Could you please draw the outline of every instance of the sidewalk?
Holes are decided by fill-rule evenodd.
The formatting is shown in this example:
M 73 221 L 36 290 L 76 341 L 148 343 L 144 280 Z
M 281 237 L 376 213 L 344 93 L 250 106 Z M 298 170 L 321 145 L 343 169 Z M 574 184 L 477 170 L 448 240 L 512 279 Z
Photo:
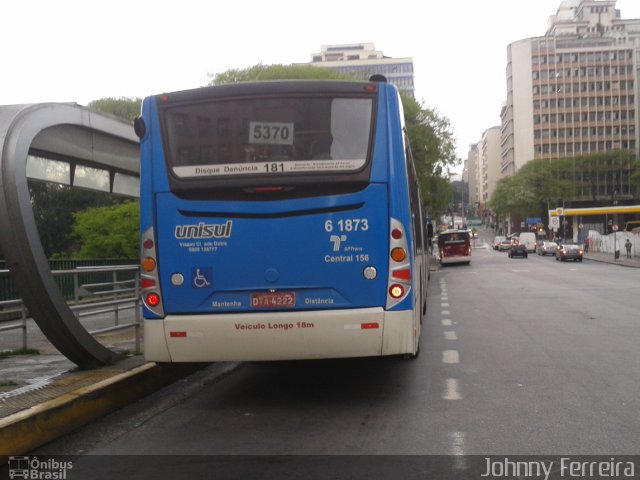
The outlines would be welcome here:
M 622 266 L 627 267 L 636 268 L 640 268 L 640 257 L 634 256 L 636 257 L 628 258 L 626 256 L 626 252 L 620 251 L 620 257 L 616 260 L 613 253 L 603 252 L 590 252 L 586 253 L 585 251 L 583 258 L 586 260 L 613 264 Z
M 53 347 L 39 330 L 33 320 L 29 320 L 28 346 L 37 350 L 39 354 L 0 356 L 0 465 L 7 461 L 9 456 L 23 455 L 34 449 L 67 433 L 80 426 L 137 400 L 205 366 L 194 364 L 160 365 L 145 361 L 143 355 L 129 355 L 115 364 L 91 370 L 81 370 Z M 132 351 L 134 342 L 133 335 L 119 332 L 99 336 L 103 344 L 121 351 Z M 13 350 L 20 346 L 15 337 L 19 333 L 11 331 L 0 334 L 0 350 Z

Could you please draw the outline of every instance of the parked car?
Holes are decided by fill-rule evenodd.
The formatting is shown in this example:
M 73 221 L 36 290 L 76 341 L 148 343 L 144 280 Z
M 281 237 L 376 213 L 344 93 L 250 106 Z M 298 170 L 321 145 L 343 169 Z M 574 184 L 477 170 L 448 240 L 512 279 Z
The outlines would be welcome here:
M 550 241 L 543 241 L 538 244 L 537 251 L 538 255 L 555 255 L 557 247 L 557 243 Z
M 555 259 L 561 261 L 565 261 L 569 259 L 582 262 L 583 258 L 583 249 L 581 245 L 573 244 L 563 244 L 557 248 L 555 255 Z
M 495 250 L 499 250 L 500 245 L 502 241 L 506 241 L 506 237 L 504 236 L 495 236 L 494 238 L 493 245 L 493 249 Z
M 526 245 L 517 241 L 512 240 L 508 255 L 510 259 L 518 256 L 525 258 L 527 258 L 528 254 Z

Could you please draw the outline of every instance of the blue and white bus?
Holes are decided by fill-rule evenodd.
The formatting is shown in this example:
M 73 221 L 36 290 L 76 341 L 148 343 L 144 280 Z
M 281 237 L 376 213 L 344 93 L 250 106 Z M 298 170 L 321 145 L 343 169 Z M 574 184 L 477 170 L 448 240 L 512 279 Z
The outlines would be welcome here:
M 426 309 L 429 269 L 420 193 L 406 131 L 401 100 L 395 87 L 384 82 L 276 81 L 225 85 L 151 96 L 143 100 L 142 113 L 134 125 L 141 140 L 141 251 L 145 354 L 149 361 L 173 362 L 248 361 L 400 355 L 414 356 L 418 353 L 422 318 Z

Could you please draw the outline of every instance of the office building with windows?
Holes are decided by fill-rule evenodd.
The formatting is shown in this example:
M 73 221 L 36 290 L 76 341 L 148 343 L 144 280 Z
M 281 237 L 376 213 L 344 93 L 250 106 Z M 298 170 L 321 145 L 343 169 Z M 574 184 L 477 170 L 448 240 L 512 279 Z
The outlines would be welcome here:
M 512 175 L 529 160 L 542 158 L 549 159 L 578 156 L 614 150 L 629 150 L 637 154 L 640 150 L 639 108 L 640 46 L 640 19 L 630 20 L 621 19 L 621 11 L 615 8 L 616 0 L 563 0 L 555 16 L 550 17 L 547 31 L 544 36 L 516 41 L 507 47 L 507 99 L 501 111 L 501 175 Z
M 511 43 L 507 50 L 507 98 L 501 111 L 500 176 L 512 176 L 526 163 L 535 159 L 547 159 L 552 170 L 554 159 L 573 159 L 572 170 L 566 176 L 572 183 L 573 191 L 568 199 L 563 199 L 563 205 L 577 208 L 608 207 L 603 215 L 591 214 L 583 220 L 573 216 L 572 232 L 574 240 L 584 238 L 590 228 L 608 233 L 614 225 L 633 218 L 635 213 L 617 213 L 616 207 L 638 205 L 639 189 L 633 183 L 634 160 L 640 158 L 640 19 L 623 19 L 620 10 L 616 9 L 616 0 L 563 0 L 555 15 L 550 16 L 545 36 L 524 39 Z
M 330 68 L 342 73 L 350 74 L 366 80 L 375 74 L 382 74 L 401 91 L 413 97 L 414 93 L 414 76 L 413 61 L 411 57 L 399 58 L 391 58 L 383 55 L 381 51 L 376 50 L 373 43 L 357 43 L 359 44 L 322 45 L 320 53 L 311 54 L 311 64 L 318 67 Z

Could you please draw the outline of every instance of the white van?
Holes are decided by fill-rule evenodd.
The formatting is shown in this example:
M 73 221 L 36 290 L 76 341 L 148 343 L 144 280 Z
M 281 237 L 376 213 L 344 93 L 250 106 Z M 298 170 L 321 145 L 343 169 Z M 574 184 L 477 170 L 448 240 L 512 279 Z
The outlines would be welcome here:
M 536 237 L 535 233 L 531 232 L 520 232 L 519 235 L 519 242 L 525 245 L 527 252 L 535 253 L 536 249 Z

